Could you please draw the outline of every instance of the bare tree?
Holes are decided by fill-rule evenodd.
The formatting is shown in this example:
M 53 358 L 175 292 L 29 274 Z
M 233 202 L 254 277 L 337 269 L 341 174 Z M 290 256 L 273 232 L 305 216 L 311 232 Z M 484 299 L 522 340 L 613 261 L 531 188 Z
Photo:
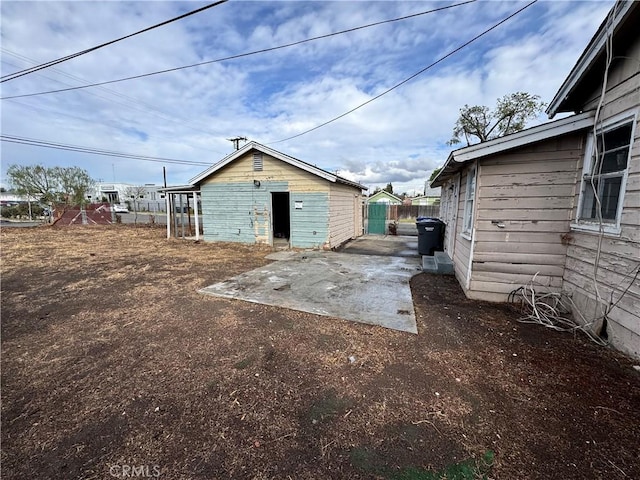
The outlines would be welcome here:
M 124 193 L 127 199 L 131 199 L 131 201 L 134 211 L 134 223 L 138 224 L 137 223 L 138 215 L 138 203 L 137 203 L 139 199 L 144 197 L 147 192 L 145 186 L 130 186 L 125 189 Z
M 545 103 L 540 101 L 540 96 L 522 92 L 517 92 L 505 96 L 498 100 L 493 112 L 488 106 L 472 106 L 466 105 L 460 109 L 460 115 L 453 129 L 453 135 L 448 144 L 453 145 L 461 142 L 462 137 L 468 145 L 471 145 L 473 136 L 477 138 L 479 142 L 483 142 L 523 130 L 528 120 L 537 116 L 545 108 Z

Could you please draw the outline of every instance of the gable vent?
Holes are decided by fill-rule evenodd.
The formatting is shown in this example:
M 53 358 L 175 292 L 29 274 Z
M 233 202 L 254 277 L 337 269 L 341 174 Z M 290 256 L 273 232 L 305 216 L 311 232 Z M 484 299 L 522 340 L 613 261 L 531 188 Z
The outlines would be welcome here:
M 254 153 L 253 156 L 253 171 L 262 171 L 263 169 L 263 157 L 262 153 Z

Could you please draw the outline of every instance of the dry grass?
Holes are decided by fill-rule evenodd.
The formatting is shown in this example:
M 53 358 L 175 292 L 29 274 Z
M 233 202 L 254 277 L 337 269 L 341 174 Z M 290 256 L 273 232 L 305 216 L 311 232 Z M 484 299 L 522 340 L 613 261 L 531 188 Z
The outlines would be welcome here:
M 386 478 L 409 467 L 437 470 L 491 450 L 497 452 L 492 478 L 597 478 L 640 477 L 640 464 L 635 446 L 640 435 L 640 386 L 627 358 L 572 338 L 519 323 L 507 308 L 465 300 L 453 280 L 420 275 L 411 282 L 421 335 L 416 336 L 299 312 L 196 294 L 199 288 L 267 263 L 268 249 L 252 246 L 166 241 L 163 228 L 109 226 L 2 230 L 2 465 L 7 478 L 107 478 L 113 465 L 159 465 L 163 478 Z

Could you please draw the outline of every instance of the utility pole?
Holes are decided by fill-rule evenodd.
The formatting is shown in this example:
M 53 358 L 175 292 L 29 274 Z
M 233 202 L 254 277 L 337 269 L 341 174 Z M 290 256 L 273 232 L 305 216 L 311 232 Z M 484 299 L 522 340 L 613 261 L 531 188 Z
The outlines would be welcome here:
M 240 141 L 242 141 L 246 142 L 248 138 L 244 137 L 236 137 L 234 138 L 227 139 L 227 140 L 232 142 L 234 146 L 235 150 L 239 150 L 240 146 Z

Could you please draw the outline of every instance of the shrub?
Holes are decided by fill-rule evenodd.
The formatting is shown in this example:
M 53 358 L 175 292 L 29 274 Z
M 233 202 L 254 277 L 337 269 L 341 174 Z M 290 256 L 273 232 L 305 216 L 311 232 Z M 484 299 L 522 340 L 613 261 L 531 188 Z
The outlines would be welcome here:
M 7 206 L 5 206 L 1 208 L 1 214 L 2 218 L 12 218 L 16 216 L 16 211 L 15 207 Z

